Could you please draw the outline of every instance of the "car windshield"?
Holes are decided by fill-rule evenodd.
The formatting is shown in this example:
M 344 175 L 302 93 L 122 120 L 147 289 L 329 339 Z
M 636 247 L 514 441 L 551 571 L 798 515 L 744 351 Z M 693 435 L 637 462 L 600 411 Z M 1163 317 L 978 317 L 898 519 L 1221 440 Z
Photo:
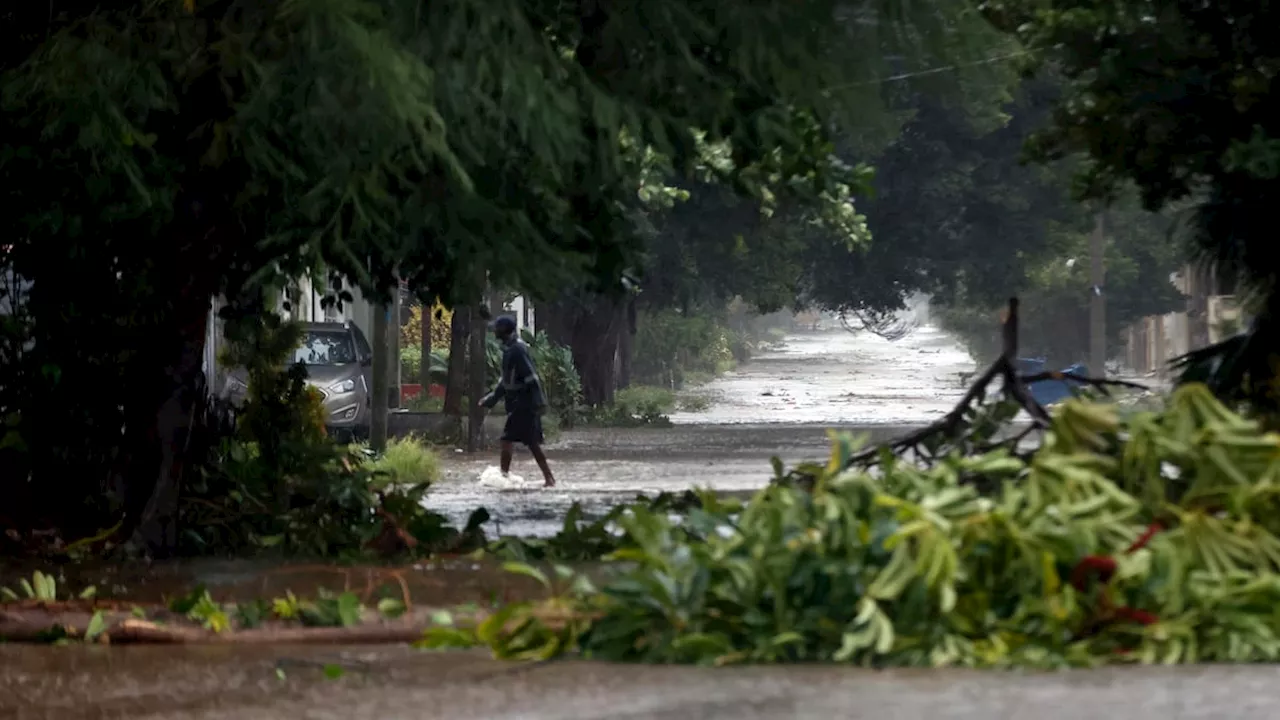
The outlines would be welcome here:
M 350 333 L 343 331 L 308 331 L 305 336 L 302 343 L 294 352 L 293 363 L 301 363 L 305 365 L 337 365 L 357 362 L 357 357 Z

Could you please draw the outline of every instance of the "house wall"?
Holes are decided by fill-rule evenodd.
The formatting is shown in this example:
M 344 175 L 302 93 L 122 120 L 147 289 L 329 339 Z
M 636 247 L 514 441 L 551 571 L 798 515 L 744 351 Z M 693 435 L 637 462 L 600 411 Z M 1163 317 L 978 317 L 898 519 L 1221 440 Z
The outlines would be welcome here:
M 1220 321 L 1225 315 L 1237 314 L 1241 328 L 1248 326 L 1248 316 L 1235 310 L 1235 298 L 1231 295 L 1219 293 L 1220 287 L 1212 278 L 1188 265 L 1170 277 L 1171 282 L 1188 297 L 1187 310 L 1143 318 L 1129 328 L 1126 335 L 1129 345 L 1126 358 L 1133 369 L 1145 373 L 1164 373 L 1170 361 L 1191 351 L 1224 339 L 1216 321 Z

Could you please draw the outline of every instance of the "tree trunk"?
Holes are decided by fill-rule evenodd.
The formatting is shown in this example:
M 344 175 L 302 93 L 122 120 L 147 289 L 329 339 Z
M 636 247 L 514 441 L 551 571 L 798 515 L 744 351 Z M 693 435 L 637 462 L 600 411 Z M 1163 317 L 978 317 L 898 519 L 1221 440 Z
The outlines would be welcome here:
M 423 393 L 429 393 L 432 381 L 430 370 L 431 365 L 432 339 L 431 335 L 434 309 L 431 305 L 423 302 L 420 323 L 421 340 L 420 338 L 421 360 L 419 379 Z
M 471 309 L 465 306 L 453 308 L 446 386 L 446 392 L 443 409 L 445 413 L 457 417 L 463 416 L 462 397 L 465 392 L 466 360 Z
M 487 391 L 487 357 L 485 344 L 486 326 L 481 320 L 480 309 L 477 305 L 468 311 L 471 316 L 469 346 L 468 379 L 468 423 L 466 448 L 468 452 L 476 452 L 481 449 L 483 436 L 483 421 L 487 411 L 478 404 Z
M 157 389 L 150 404 L 140 398 L 138 411 L 126 422 L 124 444 L 130 451 L 124 475 L 121 479 L 126 515 L 124 528 L 132 543 L 154 557 L 166 557 L 177 548 L 177 516 L 185 460 L 196 418 L 206 398 L 202 366 L 211 296 L 196 287 L 180 292 L 171 327 L 178 340 L 176 352 L 160 367 L 140 368 L 140 382 Z
M 542 326 L 555 341 L 570 348 L 574 361 L 582 382 L 583 400 L 589 406 L 599 406 L 612 402 L 616 386 L 615 363 L 620 335 L 624 327 L 625 314 L 621 305 L 606 297 L 588 296 L 584 298 L 570 298 L 556 302 L 548 313 L 550 317 L 542 322 Z
M 617 389 L 629 388 L 631 384 L 632 363 L 634 348 L 634 342 L 637 331 L 637 315 L 636 300 L 634 296 L 625 303 L 625 325 L 618 337 L 616 385 Z

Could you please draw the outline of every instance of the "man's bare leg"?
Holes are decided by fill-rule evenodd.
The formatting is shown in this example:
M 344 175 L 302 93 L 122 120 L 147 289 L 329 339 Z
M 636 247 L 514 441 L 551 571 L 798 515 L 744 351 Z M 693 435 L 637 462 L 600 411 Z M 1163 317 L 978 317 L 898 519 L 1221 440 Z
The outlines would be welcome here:
M 500 465 L 501 471 L 504 476 L 508 474 L 512 463 L 513 449 L 513 442 L 503 440 L 500 445 L 501 449 L 500 454 Z
M 527 447 L 534 458 L 544 477 L 544 487 L 553 487 L 556 483 L 546 457 L 540 445 L 534 444 Z

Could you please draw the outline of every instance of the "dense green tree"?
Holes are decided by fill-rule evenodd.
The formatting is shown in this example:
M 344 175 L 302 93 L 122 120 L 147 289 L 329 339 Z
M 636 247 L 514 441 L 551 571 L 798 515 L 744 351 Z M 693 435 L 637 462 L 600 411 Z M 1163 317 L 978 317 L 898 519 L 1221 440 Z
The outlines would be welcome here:
M 868 196 L 858 198 L 858 208 L 865 214 L 873 241 L 859 253 L 825 253 L 812 263 L 805 296 L 812 304 L 840 312 L 849 310 L 876 317 L 902 309 L 904 298 L 919 292 L 931 294 L 937 302 L 947 303 L 966 292 L 973 303 L 1008 296 L 1011 281 L 1024 275 L 1048 242 L 1050 224 L 1071 221 L 1077 213 L 1067 205 L 1064 189 L 1051 172 L 1022 166 L 1018 161 L 1024 139 L 1044 115 L 1041 97 L 1053 90 L 1042 82 L 1010 87 L 1018 94 L 1011 102 L 993 98 L 989 108 L 956 101 L 932 91 L 901 92 L 897 100 L 908 116 L 899 135 L 873 159 L 875 174 Z
M 1086 241 L 1094 216 L 1070 197 L 1072 162 L 1061 162 L 1048 166 L 1026 165 L 1022 160 L 1025 141 L 1045 123 L 1061 89 L 1059 79 L 1044 73 L 1014 85 L 1008 101 L 998 105 L 1000 116 L 980 112 L 984 106 L 958 103 L 932 92 L 903 93 L 901 103 L 912 110 L 900 133 L 874 161 L 876 169 L 871 196 L 858 199 L 858 208 L 865 213 L 873 240 L 863 251 L 851 254 L 834 253 L 813 265 L 810 301 L 830 309 L 854 313 L 875 323 L 903 307 L 903 299 L 915 293 L 927 293 L 944 321 L 985 357 L 998 345 L 996 313 L 1010 295 L 1023 296 L 1023 349 L 1056 362 L 1075 362 L 1087 351 L 1088 266 Z M 1115 208 L 1108 262 L 1109 325 L 1117 338 L 1121 328 L 1142 315 L 1173 310 L 1182 300 L 1167 278 L 1182 258 L 1167 238 L 1170 222 L 1152 214 Z
M 705 146 L 692 172 L 677 165 L 665 180 L 680 191 L 683 200 L 642 215 L 639 223 L 647 236 L 634 272 L 640 292 L 619 298 L 573 291 L 550 309 L 553 336 L 574 348 L 589 403 L 607 402 L 617 379 L 626 377 L 637 318 L 668 311 L 716 314 L 734 296 L 765 312 L 788 306 L 866 304 L 867 290 L 836 282 L 815 293 L 814 277 L 831 277 L 852 267 L 864 267 L 870 238 L 861 203 L 850 203 L 850 193 L 866 197 L 872 172 L 867 164 L 893 139 L 911 112 L 900 102 L 903 93 L 927 93 L 965 108 L 975 119 L 993 120 L 1014 76 L 996 61 L 1013 46 L 973 14 L 967 3 L 937 0 L 927 3 L 867 5 L 849 33 L 860 56 L 844 89 L 856 92 L 861 99 L 855 113 L 829 116 L 828 150 L 845 179 L 845 186 L 828 186 L 824 192 L 787 193 L 787 181 L 776 186 L 779 192 L 742 194 L 721 180 L 726 170 L 737 168 L 736 160 L 722 148 Z M 899 304 L 903 290 L 894 287 L 884 304 Z M 746 169 L 756 177 L 776 171 L 766 166 Z M 799 177 L 783 173 L 777 180 Z
M 75 534 L 113 523 L 123 509 L 124 531 L 158 550 L 174 547 L 174 507 L 198 423 L 205 321 L 211 296 L 224 295 L 244 314 L 260 309 L 261 288 L 283 277 L 324 268 L 377 298 L 403 277 L 424 294 L 457 303 L 477 299 L 484 281 L 534 292 L 586 277 L 611 290 L 624 269 L 636 265 L 638 188 L 649 152 L 660 153 L 677 173 L 691 174 L 705 144 L 725 146 L 732 160 L 716 178 L 746 196 L 838 193 L 847 172 L 827 154 L 831 118 L 853 116 L 863 93 L 847 81 L 868 55 L 853 41 L 867 24 L 836 2 L 766 2 L 737 6 L 732 14 L 710 1 L 605 2 L 318 0 L 263 4 L 236 0 L 175 0 L 5 9 L 0 168 L 5 187 L 3 219 L 10 269 L 35 284 L 5 325 L 6 487 L 27 524 L 54 523 Z
M 1218 392 L 1273 412 L 1280 408 L 1274 384 L 1280 316 L 1279 268 L 1270 251 L 1269 223 L 1280 187 L 1280 93 L 1275 92 L 1276 67 L 1280 60 L 1280 42 L 1274 34 L 1280 11 L 1267 3 L 1237 1 L 1206 3 L 1183 0 L 1118 0 L 1102 3 L 1079 0 L 989 0 L 983 5 L 989 18 L 1030 47 L 1040 48 L 1042 58 L 1066 79 L 1064 95 L 1054 110 L 1053 123 L 1033 144 L 1037 158 L 1051 159 L 1082 150 L 1088 157 L 1080 188 L 1083 197 L 1106 201 L 1130 181 L 1137 186 L 1147 209 L 1155 210 L 1183 200 L 1195 206 L 1189 228 L 1203 257 L 1231 284 L 1238 281 L 1255 296 L 1256 322 L 1249 332 L 1190 356 L 1189 379 L 1208 379 Z
M 1089 274 L 1089 236 L 1078 224 L 1046 223 L 1046 245 L 1025 259 L 1018 275 L 1000 279 L 1006 295 L 1016 295 L 1021 299 L 1019 345 L 1024 356 L 1045 358 L 1052 368 L 1088 361 L 1090 342 L 1090 308 L 1092 289 Z M 1142 317 L 1170 312 L 1185 306 L 1185 299 L 1170 281 L 1171 274 L 1185 264 L 1186 256 L 1181 247 L 1168 239 L 1175 223 L 1169 217 L 1144 211 L 1132 200 L 1107 212 L 1105 227 L 1105 285 L 1108 358 L 1118 358 L 1123 347 L 1123 330 Z M 1002 340 L 997 317 L 1005 302 L 996 292 L 971 292 L 962 287 L 961 293 L 933 307 L 943 326 L 959 335 L 980 362 L 994 358 L 1000 352 Z

